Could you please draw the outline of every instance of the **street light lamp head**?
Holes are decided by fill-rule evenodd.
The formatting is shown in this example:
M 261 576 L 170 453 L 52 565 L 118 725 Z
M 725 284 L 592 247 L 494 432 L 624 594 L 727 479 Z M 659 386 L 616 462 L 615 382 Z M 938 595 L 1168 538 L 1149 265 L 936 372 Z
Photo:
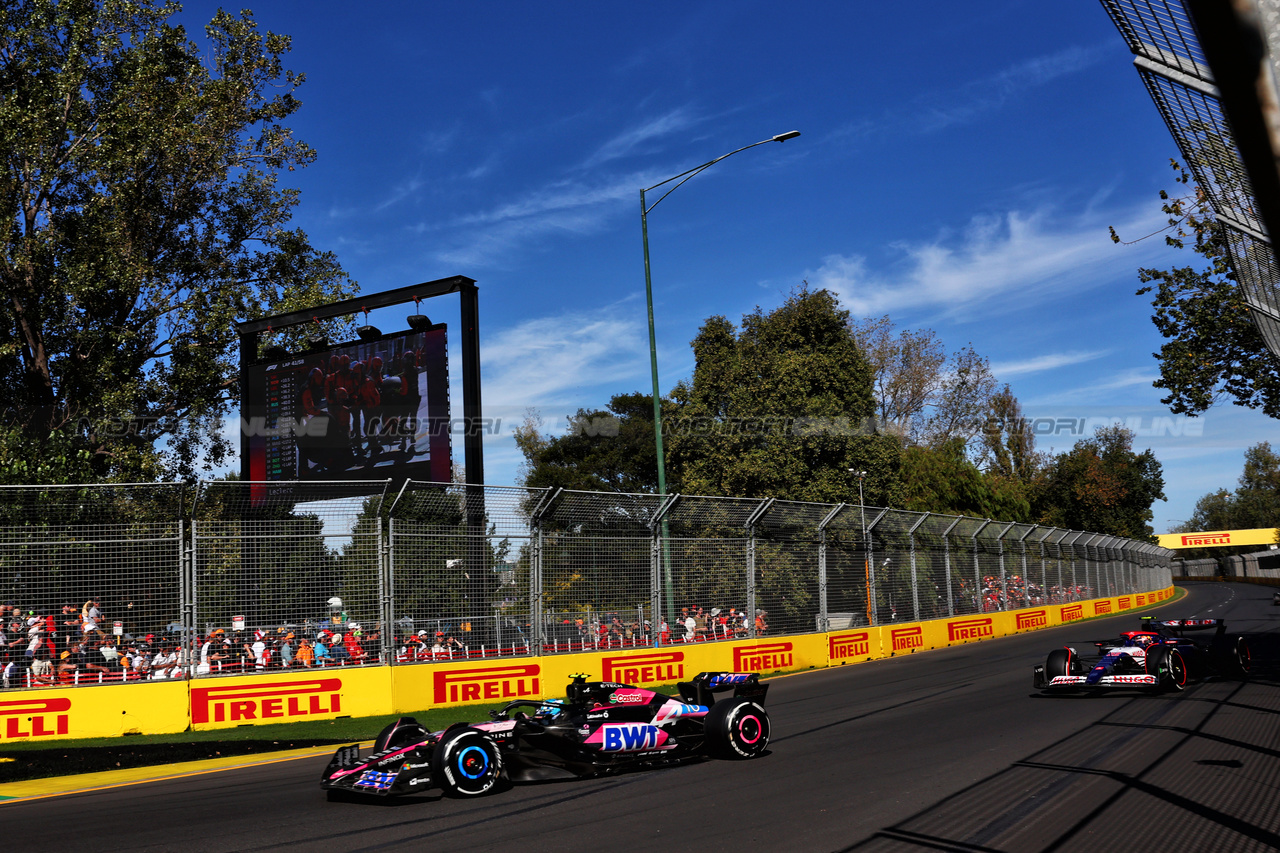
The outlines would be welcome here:
M 860 478 L 866 477 L 867 473 L 865 470 L 858 470 L 851 468 L 847 469 L 848 473 L 852 474 Z
M 781 142 L 798 137 L 802 134 L 799 131 L 793 130 L 772 137 L 773 141 Z

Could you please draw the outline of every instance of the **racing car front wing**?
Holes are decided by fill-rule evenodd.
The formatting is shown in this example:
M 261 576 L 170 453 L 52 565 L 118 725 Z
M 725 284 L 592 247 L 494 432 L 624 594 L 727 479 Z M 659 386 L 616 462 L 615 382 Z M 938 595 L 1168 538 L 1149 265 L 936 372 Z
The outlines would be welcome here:
M 1043 665 L 1034 666 L 1033 685 L 1035 689 L 1072 688 L 1109 688 L 1156 687 L 1160 683 L 1156 674 L 1135 674 L 1105 675 L 1090 684 L 1087 675 L 1067 675 L 1046 679 Z

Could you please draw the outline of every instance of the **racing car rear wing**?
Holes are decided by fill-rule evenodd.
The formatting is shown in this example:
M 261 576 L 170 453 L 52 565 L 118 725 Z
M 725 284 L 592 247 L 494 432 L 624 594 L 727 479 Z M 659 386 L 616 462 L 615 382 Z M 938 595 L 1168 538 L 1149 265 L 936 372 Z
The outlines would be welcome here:
M 1190 630 L 1202 630 L 1216 627 L 1218 633 L 1225 633 L 1226 627 L 1225 620 L 1217 618 L 1209 619 L 1189 619 L 1157 621 L 1150 617 L 1142 617 L 1142 622 L 1144 626 L 1166 629 L 1175 634 Z
M 759 673 L 703 672 L 695 676 L 689 682 L 681 682 L 677 685 L 682 699 L 688 704 L 711 706 L 715 700 L 713 694 L 733 689 L 735 697 L 743 697 L 763 703 L 768 690 L 768 684 L 759 682 Z

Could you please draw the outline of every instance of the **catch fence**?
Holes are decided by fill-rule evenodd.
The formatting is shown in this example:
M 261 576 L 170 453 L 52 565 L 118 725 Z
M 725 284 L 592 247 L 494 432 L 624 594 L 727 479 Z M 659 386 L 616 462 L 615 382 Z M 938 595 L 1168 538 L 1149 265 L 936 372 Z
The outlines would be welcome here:
M 0 488 L 0 597 L 6 644 L 0 646 L 7 686 L 204 676 L 303 666 L 347 666 L 546 654 L 807 633 L 1022 608 L 1166 588 L 1172 552 L 1151 543 L 1035 525 L 862 506 L 676 495 L 624 494 L 429 483 L 253 483 L 217 481 L 195 484 Z M 99 614 L 91 629 L 82 622 L 95 606 Z

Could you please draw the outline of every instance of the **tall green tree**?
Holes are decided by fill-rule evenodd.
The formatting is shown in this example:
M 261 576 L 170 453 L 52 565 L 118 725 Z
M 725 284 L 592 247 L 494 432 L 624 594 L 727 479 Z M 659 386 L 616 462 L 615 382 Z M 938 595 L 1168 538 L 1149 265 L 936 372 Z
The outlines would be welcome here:
M 1010 521 L 1025 521 L 1029 518 L 1030 506 L 1024 490 L 1018 481 L 982 472 L 967 458 L 963 441 L 957 438 L 939 448 L 909 447 L 903 451 L 901 473 L 902 508 L 914 511 L 961 515 Z
M 1204 260 L 1196 264 L 1165 270 L 1142 268 L 1137 272 L 1144 285 L 1136 294 L 1152 296 L 1153 322 L 1165 340 L 1156 356 L 1160 366 L 1160 377 L 1153 385 L 1170 393 L 1161 401 L 1176 413 L 1198 415 L 1223 399 L 1231 399 L 1235 404 L 1261 410 L 1271 417 L 1280 417 L 1280 360 L 1271 353 L 1251 318 L 1230 263 L 1224 227 L 1213 218 L 1203 190 L 1191 183 L 1191 175 L 1175 161 L 1171 161 L 1178 182 L 1190 191 L 1177 197 L 1161 190 L 1162 210 L 1167 215 L 1166 242 L 1177 249 L 1188 245 Z M 1112 241 L 1122 242 L 1112 228 Z
M 1093 437 L 1080 440 L 1071 450 L 1055 456 L 1044 479 L 1033 491 L 1032 516 L 1038 523 L 1135 539 L 1150 539 L 1154 532 L 1149 523 L 1153 517 L 1152 506 L 1155 500 L 1164 500 L 1162 466 L 1150 449 L 1136 454 L 1132 448 L 1133 431 L 1118 424 L 1097 428 Z
M 896 485 L 901 443 L 896 436 L 874 434 L 870 428 L 876 413 L 870 364 L 849 332 L 849 317 L 830 292 L 800 287 L 772 313 L 758 309 L 744 317 L 740 330 L 721 315 L 707 320 L 692 344 L 696 361 L 692 381 L 681 383 L 672 394 L 678 408 L 667 444 L 671 464 L 687 493 L 816 501 L 844 501 L 856 494 L 857 482 L 848 469 L 869 471 L 865 484 L 867 502 L 888 502 Z
M 95 477 L 129 479 L 190 475 L 203 462 L 217 465 L 232 449 L 218 422 L 229 410 L 238 376 L 234 320 L 299 308 L 349 294 L 354 290 L 333 255 L 313 248 L 304 232 L 288 227 L 298 192 L 279 183 L 281 174 L 309 164 L 316 154 L 282 123 L 301 106 L 294 93 L 304 78 L 283 68 L 289 37 L 259 32 L 250 13 L 218 13 L 206 28 L 206 44 L 198 45 L 169 20 L 180 6 L 146 0 L 12 0 L 0 7 L 0 285 L 0 370 L 7 392 L 0 438 L 8 444 L 0 458 L 38 460 L 51 445 L 82 474 L 82 450 Z
M 1274 527 L 1280 526 L 1280 454 L 1276 453 L 1268 442 L 1263 442 L 1246 449 L 1243 469 L 1234 492 L 1222 488 L 1198 499 L 1193 516 L 1175 532 L 1195 532 L 1228 529 L 1244 529 Z

